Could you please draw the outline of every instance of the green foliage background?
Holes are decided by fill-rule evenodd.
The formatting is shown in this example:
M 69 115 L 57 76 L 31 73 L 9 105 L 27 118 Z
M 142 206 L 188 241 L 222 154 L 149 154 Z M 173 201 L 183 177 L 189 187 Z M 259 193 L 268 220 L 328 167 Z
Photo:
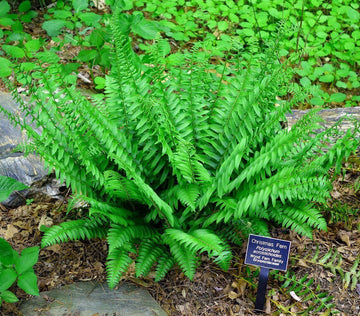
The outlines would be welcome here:
M 360 55 L 360 17 L 359 2 L 347 0 L 330 1 L 320 0 L 303 1 L 299 0 L 273 1 L 193 0 L 159 1 L 107 0 L 110 7 L 119 6 L 123 12 L 122 17 L 122 29 L 132 31 L 133 44 L 146 51 L 159 31 L 171 40 L 172 45 L 164 45 L 163 50 L 168 53 L 190 47 L 197 41 L 211 41 L 213 55 L 223 56 L 236 43 L 246 49 L 262 49 L 263 45 L 254 48 L 253 42 L 265 43 L 276 30 L 279 24 L 287 26 L 288 31 L 281 44 L 280 54 L 284 59 L 301 53 L 301 60 L 294 61 L 293 67 L 299 67 L 292 79 L 302 86 L 316 85 L 318 86 L 307 106 L 332 106 L 338 104 L 345 106 L 357 106 L 360 100 L 360 81 L 358 76 Z M 107 28 L 110 16 L 109 11 L 100 13 L 90 9 L 98 4 L 86 0 L 58 1 L 55 6 L 46 10 L 42 27 L 57 45 L 60 52 L 66 44 L 83 47 L 71 63 L 68 62 L 68 72 L 77 71 L 81 63 L 87 63 L 98 90 L 103 88 L 103 75 L 93 75 L 92 69 L 97 65 L 101 65 L 103 73 L 110 69 L 110 35 Z M 17 14 L 11 13 L 9 4 L 4 0 L 0 1 L 0 23 L 4 28 L 0 33 L 0 39 L 3 43 L 1 52 L 6 59 L 0 56 L 1 74 L 7 75 L 10 70 L 7 55 L 16 58 L 31 57 L 32 53 L 47 43 L 45 38 L 33 39 L 24 30 L 24 25 L 37 18 L 37 12 L 32 9 L 29 1 L 24 1 L 19 5 Z

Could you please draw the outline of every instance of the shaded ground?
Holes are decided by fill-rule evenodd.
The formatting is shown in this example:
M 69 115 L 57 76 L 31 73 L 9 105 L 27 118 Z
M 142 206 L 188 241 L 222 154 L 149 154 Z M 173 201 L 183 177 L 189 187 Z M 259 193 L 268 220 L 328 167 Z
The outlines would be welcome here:
M 329 221 L 341 220 L 336 223 L 330 224 L 328 232 L 314 232 L 314 241 L 297 235 L 292 232 L 276 229 L 272 230 L 272 237 L 290 240 L 292 244 L 288 270 L 297 281 L 303 284 L 303 290 L 308 290 L 308 294 L 303 296 L 294 288 L 295 293 L 289 293 L 292 283 L 286 288 L 280 287 L 285 283 L 278 278 L 284 273 L 271 274 L 268 286 L 266 309 L 267 314 L 276 315 L 298 315 L 312 306 L 316 309 L 322 305 L 317 301 L 317 296 L 331 297 L 328 302 L 335 305 L 331 308 L 332 312 L 339 311 L 341 315 L 360 315 L 360 269 L 353 264 L 360 255 L 360 219 L 358 215 L 360 196 L 354 189 L 360 174 L 353 170 L 334 182 L 333 198 L 328 204 L 326 213 Z M 204 258 L 192 283 L 177 269 L 172 270 L 162 282 L 154 283 L 151 276 L 138 280 L 134 278 L 134 273 L 130 270 L 124 278 L 147 288 L 151 294 L 169 315 L 252 315 L 255 301 L 258 269 L 243 264 L 246 245 L 234 248 L 234 260 L 231 268 L 226 273 Z M 107 244 L 101 240 L 72 242 L 41 249 L 39 261 L 35 266 L 40 291 L 49 290 L 62 284 L 70 284 L 76 281 L 93 280 L 106 281 L 106 271 L 105 267 Z M 12 210 L 2 209 L 0 213 L 0 235 L 6 239 L 19 251 L 24 248 L 40 244 L 41 236 L 40 225 L 49 225 L 58 223 L 66 219 L 65 205 L 58 202 L 35 202 Z M 1 315 L 19 315 L 17 308 L 18 304 L 5 304 L 0 309 Z M 23 300 L 29 297 L 21 290 L 13 286 L 12 290 Z M 313 297 L 303 303 L 299 300 L 313 293 Z M 351 283 L 345 288 L 344 283 L 347 277 Z M 340 256 L 343 262 L 339 266 Z M 316 315 L 329 315 L 314 313 Z

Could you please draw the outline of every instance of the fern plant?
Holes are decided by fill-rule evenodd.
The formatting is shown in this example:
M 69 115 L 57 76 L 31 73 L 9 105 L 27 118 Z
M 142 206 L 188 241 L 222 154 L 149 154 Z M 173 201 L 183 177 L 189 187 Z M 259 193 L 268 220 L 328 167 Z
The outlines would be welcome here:
M 218 65 L 210 64 L 211 55 L 206 44 L 167 62 L 158 53 L 162 40 L 155 44 L 149 56 L 140 59 L 134 53 L 128 36 L 122 32 L 119 11 L 115 11 L 110 24 L 113 40 L 112 71 L 105 79 L 105 92 L 89 99 L 76 90 L 73 77 L 65 74 L 55 52 L 45 51 L 37 54 L 38 66 L 30 68 L 20 64 L 15 70 L 17 80 L 29 89 L 30 104 L 24 102 L 15 91 L 14 97 L 28 117 L 25 121 L 8 113 L 14 123 L 26 130 L 32 142 L 23 147 L 28 152 L 35 150 L 55 172 L 58 178 L 72 188 L 76 199 L 86 201 L 90 206 L 87 218 L 64 223 L 47 230 L 42 240 L 42 247 L 70 240 L 106 236 L 109 246 L 107 269 L 109 286 L 114 287 L 130 264 L 135 260 L 137 276 L 145 275 L 153 268 L 156 272 L 156 280 L 162 279 L 173 265 L 177 264 L 191 280 L 194 275 L 201 253 L 205 253 L 224 269 L 228 269 L 231 259 L 230 243 L 239 243 L 250 232 L 268 235 L 268 224 L 274 222 L 311 237 L 312 228 L 326 229 L 326 222 L 311 201 L 323 201 L 328 197 L 331 186 L 327 171 L 335 164 L 340 165 L 343 159 L 356 148 L 357 142 L 350 131 L 331 146 L 327 146 L 337 127 L 315 134 L 320 122 L 315 111 L 311 111 L 290 130 L 283 129 L 280 123 L 292 106 L 306 98 L 306 93 L 289 84 L 291 75 L 286 66 L 279 63 L 276 43 L 257 56 L 240 58 L 235 53 L 229 55 L 229 60 Z M 30 126 L 29 122 L 36 122 L 43 132 L 38 133 Z M 279 107 L 275 107 L 276 97 L 283 97 Z
M 354 290 L 360 281 L 360 269 L 358 268 L 360 260 L 360 256 L 357 257 L 350 269 L 345 267 L 344 269 L 343 258 L 336 248 L 335 250 L 331 249 L 322 256 L 319 256 L 320 252 L 319 246 L 315 252 L 316 253 L 307 255 L 301 259 L 312 264 L 319 265 L 326 269 L 330 270 L 334 276 L 338 275 L 342 278 L 344 288 L 346 289 L 350 287 L 351 290 Z
M 281 287 L 284 292 L 288 293 L 299 300 L 302 304 L 302 310 L 296 312 L 296 315 L 309 315 L 322 311 L 325 313 L 330 314 L 332 311 L 335 305 L 332 301 L 333 297 L 326 292 L 320 292 L 320 284 L 314 288 L 313 284 L 315 280 L 307 275 L 307 274 L 298 279 L 296 275 L 292 272 L 288 271 L 284 275 L 277 273 L 275 275 L 277 279 L 283 283 Z M 291 307 L 284 308 L 282 305 L 275 301 L 273 301 L 280 310 L 286 309 L 282 311 L 289 312 Z

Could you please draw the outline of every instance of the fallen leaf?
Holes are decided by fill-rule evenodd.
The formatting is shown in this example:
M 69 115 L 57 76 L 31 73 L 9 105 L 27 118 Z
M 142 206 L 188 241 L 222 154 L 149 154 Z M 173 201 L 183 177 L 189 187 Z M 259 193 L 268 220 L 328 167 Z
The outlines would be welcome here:
M 330 193 L 332 198 L 337 199 L 339 199 L 341 197 L 341 193 L 336 190 L 335 190 Z
M 342 242 L 343 241 L 349 248 L 350 244 L 350 237 L 348 232 L 341 230 L 338 233 L 338 235 Z
M 182 295 L 185 299 L 187 295 L 187 294 L 185 289 L 182 289 Z
M 53 225 L 53 221 L 52 218 L 49 217 L 45 215 L 43 215 L 40 220 L 38 227 L 39 231 L 41 229 L 39 228 L 43 225 L 47 227 L 51 227 Z
M 8 224 L 6 229 L 0 231 L 0 234 L 7 240 L 12 238 L 15 234 L 19 232 L 19 231 L 14 225 L 10 224 Z
M 61 247 L 59 244 L 54 244 L 54 245 L 46 247 L 47 250 L 50 250 L 56 253 L 60 253 Z
M 234 291 L 230 291 L 228 294 L 228 297 L 232 300 L 236 299 L 236 297 L 237 299 L 239 295 L 235 292 Z
M 247 286 L 247 284 L 245 280 L 241 279 L 240 279 L 235 282 L 235 280 L 231 285 L 232 287 L 237 289 L 239 294 L 239 296 L 244 296 Z
M 303 267 L 308 268 L 309 267 L 306 262 L 305 260 L 301 259 L 298 260 L 298 265 Z
M 271 302 L 269 298 L 266 299 L 265 309 L 265 313 L 267 314 L 271 314 Z

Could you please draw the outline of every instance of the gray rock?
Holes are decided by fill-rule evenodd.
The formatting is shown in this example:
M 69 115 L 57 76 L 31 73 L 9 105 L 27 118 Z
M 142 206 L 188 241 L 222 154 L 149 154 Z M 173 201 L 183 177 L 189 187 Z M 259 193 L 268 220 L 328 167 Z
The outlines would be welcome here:
M 35 297 L 24 303 L 20 307 L 20 311 L 27 316 L 43 315 L 50 316 L 57 316 L 61 315 L 66 316 L 91 316 L 95 315 L 102 316 L 165 316 L 167 315 L 145 289 L 130 283 L 122 283 L 117 290 L 111 290 L 107 285 L 96 282 L 79 282 L 73 284 L 64 286 L 58 289 L 54 289 L 50 291 L 41 292 L 39 297 Z
M 11 177 L 33 188 L 19 192 L 14 192 L 7 200 L 2 202 L 3 205 L 7 207 L 15 207 L 26 203 L 26 199 L 35 197 L 38 195 L 43 195 L 48 196 L 49 193 L 55 197 L 60 196 L 60 192 L 56 189 L 56 185 L 51 187 L 50 189 L 48 184 L 44 189 L 33 184 L 43 182 L 43 179 L 48 175 L 48 171 L 44 169 L 44 165 L 39 157 L 33 154 L 30 154 L 25 158 L 22 152 L 14 152 L 17 146 L 25 142 L 27 138 L 25 133 L 23 133 L 19 127 L 14 127 L 12 124 L 4 114 L 0 112 L 0 175 Z M 15 113 L 22 116 L 18 106 L 12 99 L 11 95 L 0 91 L 0 106 L 12 113 Z

